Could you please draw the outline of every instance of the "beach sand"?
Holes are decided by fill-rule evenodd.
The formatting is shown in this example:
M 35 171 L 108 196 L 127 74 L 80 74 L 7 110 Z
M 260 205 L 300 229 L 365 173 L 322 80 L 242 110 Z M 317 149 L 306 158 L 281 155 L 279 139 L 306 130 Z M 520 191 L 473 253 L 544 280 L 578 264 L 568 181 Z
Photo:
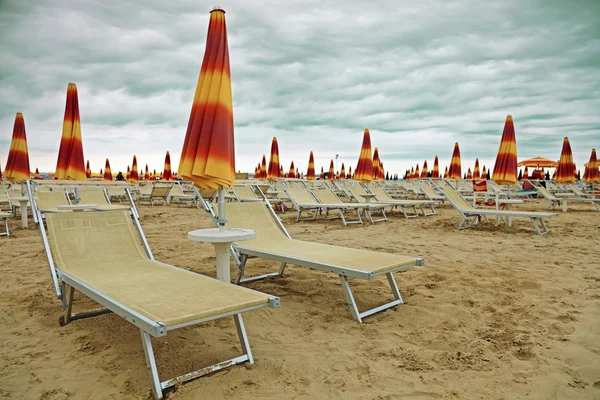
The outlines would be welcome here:
M 179 386 L 167 396 L 172 399 L 326 399 L 600 399 L 600 214 L 587 205 L 573 205 L 568 212 L 549 222 L 550 235 L 536 236 L 528 219 L 515 219 L 512 227 L 488 225 L 458 232 L 459 215 L 451 208 L 442 205 L 437 216 L 406 220 L 394 212 L 389 223 L 345 227 L 338 221 L 294 223 L 295 212 L 283 214 L 284 223 L 294 238 L 352 247 L 424 257 L 426 265 L 395 274 L 405 304 L 366 319 L 362 326 L 351 318 L 337 275 L 291 266 L 282 277 L 246 285 L 251 288 L 281 297 L 281 308 L 248 312 L 244 317 L 256 364 L 238 365 Z M 14 219 L 10 221 L 12 236 L 0 238 L 0 323 L 0 397 L 15 399 L 120 398 L 129 399 L 150 398 L 150 387 L 138 329 L 115 315 L 104 315 L 59 326 L 58 319 L 62 312 L 53 293 L 40 235 L 33 223 L 23 231 Z M 213 226 L 204 210 L 197 209 L 141 206 L 141 222 L 157 260 L 215 277 L 215 258 L 212 246 L 188 241 L 187 231 Z M 162 380 L 235 356 L 240 352 L 232 317 L 194 327 L 181 329 L 153 341 Z M 384 276 L 373 282 L 352 281 L 356 298 L 361 309 L 388 301 L 391 297 Z M 251 275 L 275 270 L 277 263 L 260 260 L 249 260 L 247 270 Z M 545 210 L 546 202 L 517 205 L 516 210 Z M 77 295 L 74 307 L 78 311 L 95 304 Z

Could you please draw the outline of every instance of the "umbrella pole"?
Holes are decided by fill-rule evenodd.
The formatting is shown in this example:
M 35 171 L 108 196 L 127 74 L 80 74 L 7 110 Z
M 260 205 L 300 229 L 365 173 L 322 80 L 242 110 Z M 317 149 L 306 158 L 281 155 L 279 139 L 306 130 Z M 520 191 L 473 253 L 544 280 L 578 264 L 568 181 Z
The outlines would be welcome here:
M 225 208 L 224 189 L 221 187 L 218 191 L 218 216 L 217 221 L 219 228 L 220 232 L 225 230 L 226 217 L 225 219 Z

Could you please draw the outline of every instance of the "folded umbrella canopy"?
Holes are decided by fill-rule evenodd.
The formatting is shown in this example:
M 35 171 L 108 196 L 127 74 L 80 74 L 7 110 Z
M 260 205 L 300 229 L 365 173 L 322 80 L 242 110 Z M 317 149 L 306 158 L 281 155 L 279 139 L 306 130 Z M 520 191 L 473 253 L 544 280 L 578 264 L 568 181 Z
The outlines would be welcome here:
M 583 179 L 586 182 L 591 184 L 600 183 L 600 176 L 599 163 L 597 159 L 596 150 L 592 148 L 590 159 L 585 168 Z
M 571 183 L 576 181 L 576 176 L 575 165 L 573 161 L 572 153 L 568 137 L 565 137 L 563 141 L 563 145 L 559 161 L 556 169 L 554 178 L 557 182 L 562 183 Z
M 138 183 L 139 181 L 139 176 L 137 162 L 136 156 L 134 154 L 133 159 L 132 166 L 130 174 L 129 181 L 133 183 Z
M 349 168 L 347 177 L 347 179 L 352 179 L 353 177 L 352 173 L 352 169 L 350 165 Z
M 454 148 L 450 165 L 449 169 L 447 174 L 445 174 L 445 178 L 449 179 L 462 180 L 461 160 L 460 151 L 458 142 L 456 142 Z
M 373 163 L 371 146 L 370 133 L 368 129 L 365 129 L 359 158 L 358 163 L 355 169 L 354 178 L 355 179 L 365 183 L 371 182 L 374 178 Z
M 382 180 L 381 175 L 380 177 L 381 170 L 380 165 L 381 161 L 380 161 L 378 148 L 375 148 L 373 152 L 373 180 L 377 181 Z
M 434 165 L 431 178 L 440 178 L 439 171 L 439 164 L 438 157 L 436 154 L 434 161 Z
M 413 177 L 413 179 L 419 179 L 420 177 L 419 166 L 418 162 L 417 165 L 416 165 Z
M 342 162 L 340 171 L 339 175 L 339 179 L 346 179 L 346 173 L 344 163 Z
M 5 179 L 10 182 L 18 182 L 30 179 L 30 168 L 27 143 L 25 127 L 23 115 L 21 113 L 17 113 L 15 119 L 11 144 L 4 174 Z
M 480 177 L 480 171 L 478 158 L 476 158 L 475 163 L 475 164 L 473 172 L 473 179 L 479 179 Z
M 501 185 L 513 185 L 518 182 L 517 159 L 517 153 L 516 140 L 513 119 L 509 114 L 506 119 L 493 171 L 492 180 Z
M 325 175 L 323 167 L 321 167 L 320 179 L 320 180 L 324 180 L 325 179 Z
M 469 180 L 473 179 L 472 173 L 470 168 L 469 167 L 466 175 L 466 179 Z
M 86 178 L 91 178 L 92 172 L 90 166 L 89 160 L 87 160 L 86 167 Z
M 147 165 L 146 163 L 145 168 L 144 180 L 148 180 L 152 179 L 150 177 L 148 166 L 148 163 Z
M 165 157 L 164 168 L 162 174 L 162 180 L 169 181 L 173 179 L 171 168 L 171 160 L 169 151 L 167 151 Z M 179 173 L 182 174 L 181 169 L 181 163 L 184 157 L 184 154 L 182 150 L 182 154 L 179 169 Z M 184 151 L 186 148 L 187 141 L 184 141 Z M 193 165 L 194 159 L 187 163 Z M 190 123 L 188 123 L 188 133 L 190 129 Z M 191 180 L 193 180 L 186 175 L 182 175 Z M 192 113 L 194 110 L 194 106 L 192 106 Z M 186 140 L 188 136 L 186 132 Z M 192 117 L 191 115 L 190 120 L 191 122 Z M 198 88 L 197 91 L 198 93 Z M 190 150 L 191 152 L 191 147 Z
M 40 174 L 38 168 L 36 168 L 34 175 L 34 179 L 35 179 L 39 180 L 40 178 Z
M 55 179 L 63 180 L 67 179 L 72 180 L 86 180 L 86 171 L 83 150 L 78 101 L 77 86 L 73 83 L 68 84 L 65 110 L 62 133 L 55 175 Z
M 327 176 L 327 180 L 333 180 L 335 179 L 334 164 L 333 160 L 330 160 L 330 164 L 329 169 Z
M 529 179 L 529 176 L 528 167 L 526 166 L 523 172 L 522 179 L 525 180 Z
M 273 137 L 271 145 L 269 164 L 267 174 L 267 179 L 271 181 L 277 180 L 280 176 L 279 153 L 278 147 L 278 143 L 276 137 Z
M 444 174 L 443 178 L 448 178 L 448 168 L 446 165 Z
M 428 178 L 428 167 L 426 159 L 423 164 L 423 167 L 421 173 L 420 178 L 424 178 L 422 179 Z
M 294 165 L 294 163 L 292 160 L 288 174 L 288 178 L 296 178 L 296 173 Z
M 407 175 L 407 179 L 411 180 L 415 178 L 414 177 L 415 172 L 414 171 L 414 167 L 411 167 L 411 169 L 409 173 Z
M 129 181 L 131 177 L 131 170 L 129 164 L 127 167 L 126 177 L 126 181 Z
M 110 165 L 109 160 L 107 157 L 105 163 L 104 176 L 104 180 L 108 181 L 112 181 L 113 180 Z

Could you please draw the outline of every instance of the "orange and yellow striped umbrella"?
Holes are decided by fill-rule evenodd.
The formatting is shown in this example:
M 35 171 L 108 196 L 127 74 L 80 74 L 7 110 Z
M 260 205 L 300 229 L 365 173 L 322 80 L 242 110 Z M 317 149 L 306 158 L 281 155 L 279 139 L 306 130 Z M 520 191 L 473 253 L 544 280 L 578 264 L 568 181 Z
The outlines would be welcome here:
M 276 137 L 273 137 L 271 147 L 269 164 L 267 174 L 267 179 L 272 181 L 278 179 L 280 175 L 279 155 L 278 144 Z
M 34 175 L 34 179 L 38 179 L 39 181 L 40 177 L 40 174 L 38 168 L 36 168 Z
M 136 156 L 134 154 L 133 158 L 132 167 L 131 169 L 129 181 L 133 183 L 138 183 L 139 181 L 139 176 L 137 162 Z
M 468 173 L 467 171 L 466 179 L 469 180 L 473 179 L 473 176 L 470 168 L 468 168 Z
M 15 119 L 11 144 L 4 174 L 6 180 L 10 182 L 24 181 L 30 179 L 30 168 L 27 143 L 25 127 L 23 115 L 21 113 L 17 113 Z
M 353 176 L 351 166 L 349 166 L 349 170 L 348 172 L 347 179 L 353 179 Z
M 563 145 L 558 165 L 555 172 L 555 180 L 560 183 L 573 183 L 576 179 L 576 172 L 571 149 L 569 141 L 567 137 L 564 137 Z
M 310 153 L 308 167 L 306 177 L 307 180 L 315 180 L 316 178 L 315 174 L 314 159 L 313 152 L 311 151 Z
M 131 170 L 129 164 L 127 167 L 126 177 L 126 181 L 129 181 L 131 176 Z
M 296 170 L 294 166 L 294 162 L 292 160 L 288 174 L 288 178 L 296 178 Z
M 585 168 L 583 179 L 585 182 L 593 184 L 600 183 L 600 176 L 599 163 L 597 159 L 596 150 L 592 148 L 590 159 Z
M 528 167 L 526 166 L 523 173 L 522 178 L 524 180 L 530 179 L 529 178 L 529 176 Z
M 428 167 L 426 159 L 423 164 L 423 166 L 420 177 L 421 178 L 425 179 L 428 178 Z
M 492 179 L 498 184 L 505 185 L 510 185 L 514 184 L 518 181 L 517 160 L 517 153 L 516 140 L 514 126 L 512 117 L 509 114 L 506 119 L 500 144 L 493 171 Z
M 380 174 L 381 180 L 384 180 L 385 178 L 385 172 L 383 163 L 380 159 Z
M 446 165 L 445 170 L 444 174 L 443 177 L 444 178 L 448 178 L 448 168 Z
M 440 178 L 439 169 L 439 163 L 438 156 L 436 155 L 434 160 L 434 164 L 431 177 L 434 178 Z
M 339 178 L 340 179 L 346 179 L 346 175 L 345 166 L 343 162 L 342 161 L 341 168 Z
M 284 166 L 280 165 L 279 172 L 279 176 L 280 178 L 284 177 L 284 174 L 283 167 Z
M 377 180 L 375 181 L 381 180 L 380 173 L 381 170 L 380 165 L 380 161 L 378 148 L 375 148 L 373 152 L 373 158 L 372 162 L 373 166 L 373 180 Z
M 330 162 L 329 170 L 327 176 L 327 180 L 335 180 L 334 163 L 332 159 Z
M 460 151 L 458 142 L 456 142 L 454 148 L 452 157 L 448 173 L 445 176 L 445 178 L 449 179 L 462 180 L 461 160 Z
M 225 11 L 215 7 L 210 13 L 210 18 L 205 51 L 181 156 L 177 175 L 190 180 L 198 187 L 204 189 L 219 189 L 225 187 L 234 187 L 235 176 L 234 125 L 229 56 L 225 15 Z
M 483 179 L 487 179 L 487 174 L 485 165 L 483 165 L 482 172 L 480 178 Z
M 113 180 L 109 161 L 109 160 L 107 157 L 105 163 L 104 176 L 104 180 L 111 181 Z
M 420 177 L 419 166 L 418 162 L 417 165 L 416 165 L 413 177 L 413 179 L 419 179 Z
M 325 179 L 325 175 L 323 167 L 321 167 L 320 180 L 324 180 Z
M 68 84 L 62 134 L 55 175 L 55 179 L 63 180 L 67 179 L 74 180 L 86 180 L 86 171 L 83 153 L 81 129 L 79 113 L 77 87 L 73 82 Z
M 169 151 L 166 152 L 166 153 L 164 165 L 164 169 L 163 170 L 161 179 L 167 181 L 169 181 L 173 179 L 171 168 L 171 160 Z M 191 180 L 190 176 L 185 175 L 183 176 Z M 184 143 L 184 148 L 185 146 L 185 141 Z M 181 165 L 180 163 L 180 167 L 181 169 Z M 187 135 L 186 138 L 187 140 Z M 183 155 L 182 158 L 183 160 Z
M 473 172 L 473 179 L 479 179 L 480 177 L 480 170 L 478 158 L 476 158 L 475 163 L 474 169 Z
M 262 156 L 261 167 L 261 179 L 266 179 L 267 177 L 267 171 L 266 160 L 266 156 L 264 155 Z
M 414 179 L 414 167 L 411 167 L 410 173 L 408 174 L 407 179 L 412 179 L 410 180 Z
M 368 129 L 365 129 L 358 163 L 355 171 L 354 178 L 359 181 L 367 183 L 373 181 L 374 178 L 373 163 L 371 146 L 370 133 Z
M 86 178 L 90 178 L 92 174 L 92 172 L 90 166 L 89 160 L 87 160 L 86 167 Z

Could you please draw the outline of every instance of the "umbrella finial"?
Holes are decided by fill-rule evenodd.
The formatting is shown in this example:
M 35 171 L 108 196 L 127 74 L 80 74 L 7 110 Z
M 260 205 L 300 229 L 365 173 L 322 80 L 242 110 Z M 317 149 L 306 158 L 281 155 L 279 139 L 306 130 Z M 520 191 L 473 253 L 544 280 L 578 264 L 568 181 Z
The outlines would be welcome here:
M 212 7 L 211 14 L 214 11 L 223 11 L 221 12 L 225 13 L 225 11 L 220 5 L 216 5 Z

